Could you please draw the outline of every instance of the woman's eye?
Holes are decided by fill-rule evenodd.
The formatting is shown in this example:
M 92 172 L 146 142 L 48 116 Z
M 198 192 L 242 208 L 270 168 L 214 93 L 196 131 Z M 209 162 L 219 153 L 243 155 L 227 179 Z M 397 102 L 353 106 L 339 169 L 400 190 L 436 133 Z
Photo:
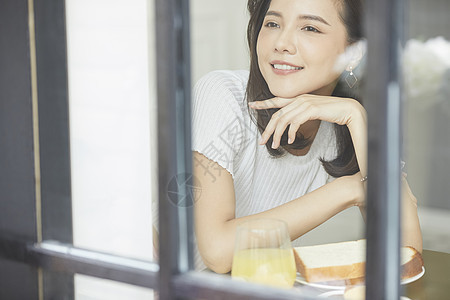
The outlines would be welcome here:
M 314 27 L 312 26 L 306 26 L 302 28 L 302 30 L 314 32 L 320 33 L 320 31 Z
M 271 28 L 278 28 L 279 26 L 277 23 L 273 22 L 267 22 L 265 26 Z

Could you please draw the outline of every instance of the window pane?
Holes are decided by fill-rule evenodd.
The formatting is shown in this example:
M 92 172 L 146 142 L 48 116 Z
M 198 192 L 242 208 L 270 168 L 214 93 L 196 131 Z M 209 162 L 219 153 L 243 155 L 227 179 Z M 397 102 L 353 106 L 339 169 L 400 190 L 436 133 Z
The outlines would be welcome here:
M 416 295 L 425 299 L 435 299 L 444 298 L 448 295 L 446 282 L 441 281 L 442 273 L 448 263 L 450 250 L 450 204 L 449 199 L 450 187 L 447 179 L 450 175 L 450 130 L 450 59 L 450 21 L 447 13 L 450 9 L 450 2 L 446 0 L 435 0 L 429 1 L 411 0 L 406 10 L 406 24 L 405 45 L 402 53 L 405 102 L 404 118 L 404 149 L 406 161 L 405 171 L 412 190 L 417 199 L 423 242 L 423 249 L 424 266 L 426 275 L 419 280 L 406 286 L 405 291 L 407 295 Z M 403 210 L 407 209 L 408 204 L 403 201 Z
M 418 199 L 420 217 L 423 234 L 423 248 L 450 253 L 450 204 L 449 200 L 450 188 L 447 179 L 450 175 L 450 130 L 450 66 L 450 22 L 448 15 L 450 4 L 447 0 L 438 0 L 428 1 L 412 0 L 407 11 L 407 19 L 408 23 L 404 56 L 404 71 L 406 95 L 405 132 L 405 148 L 407 160 L 406 169 L 411 187 Z
M 278 202 L 274 208 L 306 194 L 327 183 L 325 179 L 321 184 L 308 182 L 311 186 L 318 185 L 305 192 L 299 192 L 293 187 L 303 181 L 288 181 L 286 174 L 273 174 L 261 172 L 257 169 L 262 166 L 267 167 L 264 161 L 269 156 L 265 147 L 259 147 L 255 145 L 257 131 L 250 120 L 244 128 L 239 118 L 247 113 L 244 97 L 250 61 L 247 40 L 247 26 L 249 19 L 247 8 L 247 1 L 238 0 L 230 1 L 192 0 L 191 5 L 192 73 L 192 84 L 197 86 L 194 90 L 192 116 L 193 120 L 192 143 L 193 150 L 205 156 L 210 161 L 193 158 L 194 175 L 198 172 L 209 179 L 212 187 L 218 189 L 214 184 L 225 176 L 232 176 L 236 207 L 232 208 L 236 214 L 232 217 L 237 219 L 269 210 L 272 204 L 257 204 L 271 197 Z M 365 238 L 365 223 L 357 206 L 346 209 L 341 209 L 334 214 L 330 214 L 325 222 L 313 228 L 295 240 L 292 245 L 298 247 L 356 240 Z M 241 130 L 248 134 L 250 141 L 236 153 L 228 152 L 222 155 L 215 156 L 210 152 L 228 147 L 227 141 L 232 143 L 234 138 L 243 138 L 233 136 L 234 130 Z M 194 186 L 199 194 L 194 194 L 194 201 L 201 202 L 208 201 L 212 194 L 200 184 Z M 257 194 L 266 185 L 276 188 L 282 187 L 278 192 L 270 196 Z M 218 70 L 232 70 L 229 77 L 220 77 L 220 72 L 212 77 L 210 72 Z M 210 123 L 211 127 L 223 125 L 223 130 L 206 130 L 208 117 L 214 120 Z M 302 171 L 300 166 L 298 171 L 283 169 L 293 177 L 300 178 Z M 279 160 L 279 164 L 287 167 L 290 163 L 284 157 L 272 159 L 269 163 Z M 258 148 L 257 152 L 245 157 L 240 155 L 251 147 Z M 196 266 L 198 270 L 204 266 L 196 249 Z M 199 94 L 206 95 L 205 102 L 197 103 Z M 235 103 L 227 103 L 229 94 L 233 94 Z M 199 131 L 213 133 L 207 137 L 200 135 Z M 242 169 L 251 169 L 247 179 Z M 311 289 L 313 295 L 319 295 L 320 289 Z M 226 166 L 235 164 L 234 172 Z M 306 224 L 309 220 L 308 216 L 302 216 Z M 221 197 L 230 196 L 221 190 Z M 362 77 L 362 67 L 356 72 Z M 231 115 L 233 115 L 229 121 L 223 121 Z M 234 157 L 229 161 L 228 153 Z M 290 192 L 285 194 L 284 186 Z M 207 102 L 215 103 L 208 107 Z M 298 157 L 297 163 L 304 158 Z M 242 107 L 237 103 L 242 100 Z M 215 238 L 220 240 L 220 233 Z M 318 157 L 317 164 L 321 165 Z M 210 246 L 215 245 L 211 240 Z M 197 85 L 200 80 L 202 86 Z M 244 122 L 248 121 L 244 115 Z M 292 155 L 292 162 L 296 161 Z M 324 170 L 322 175 L 327 176 Z M 205 138 L 210 138 L 207 143 Z M 214 77 L 218 81 L 212 81 Z M 230 77 L 235 78 L 228 81 Z
M 68 53 L 70 130 L 74 246 L 143 259 L 152 260 L 152 241 L 151 198 L 155 194 L 153 170 L 155 153 L 154 148 L 155 126 L 154 119 L 155 92 L 154 79 L 153 2 L 144 0 L 117 0 L 113 1 L 95 0 L 68 0 L 66 4 Z

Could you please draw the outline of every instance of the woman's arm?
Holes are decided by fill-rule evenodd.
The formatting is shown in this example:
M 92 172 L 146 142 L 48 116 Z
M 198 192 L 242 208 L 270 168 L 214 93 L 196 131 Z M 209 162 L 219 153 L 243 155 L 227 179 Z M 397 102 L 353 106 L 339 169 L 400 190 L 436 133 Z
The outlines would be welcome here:
M 417 201 L 410 188 L 406 179 L 406 174 L 404 174 L 401 179 L 402 199 L 402 244 L 404 246 L 411 246 L 420 252 L 422 252 L 422 237 L 418 215 L 417 208 Z M 352 119 L 347 125 L 351 135 L 362 176 L 367 176 L 367 119 L 365 110 L 356 104 Z M 366 213 L 364 205 L 359 207 L 364 218 Z
M 280 108 L 278 112 L 273 115 L 271 120 L 268 124 L 265 131 L 262 135 L 262 143 L 266 142 L 273 133 L 274 146 L 279 147 L 279 141 L 285 129 L 290 125 L 289 136 L 294 140 L 296 132 L 301 125 L 310 120 L 322 120 L 347 126 L 351 135 L 360 170 L 361 177 L 367 176 L 367 118 L 365 109 L 360 103 L 353 99 L 327 96 L 309 95 L 301 95 L 291 99 L 277 98 L 261 101 L 250 102 L 250 106 L 255 109 Z M 403 192 L 402 203 L 402 223 L 403 245 L 409 245 L 421 251 L 422 247 L 422 239 L 417 212 L 417 201 L 411 191 L 405 178 L 402 178 L 402 185 Z M 363 203 L 359 206 L 364 219 L 365 217 L 365 207 Z
M 320 120 L 347 126 L 351 135 L 360 171 L 361 178 L 367 176 L 367 115 L 363 106 L 356 100 L 349 98 L 305 94 L 289 99 L 276 97 L 268 100 L 251 102 L 249 104 L 252 109 L 258 109 L 281 108 L 272 117 L 262 135 L 261 144 L 265 144 L 273 133 L 273 144 L 275 149 L 279 146 L 281 137 L 289 124 L 290 126 L 288 134 L 289 139 L 293 141 L 299 128 L 308 121 Z M 365 220 L 365 206 L 363 202 L 359 207 L 362 215 Z
M 411 246 L 420 252 L 422 252 L 422 237 L 418 215 L 417 208 L 417 201 L 410 188 L 406 179 L 406 175 L 403 175 L 401 179 L 402 197 L 402 244 L 404 246 Z M 367 176 L 367 119 L 365 110 L 356 104 L 352 119 L 347 125 L 349 129 L 355 149 L 356 154 L 362 176 Z M 359 207 L 364 218 L 366 213 L 364 205 Z
M 218 273 L 230 272 L 234 247 L 236 226 L 248 220 L 259 218 L 271 218 L 283 220 L 287 222 L 291 240 L 295 239 L 316 227 L 343 210 L 361 202 L 364 197 L 363 185 L 360 181 L 361 176 L 357 174 L 339 178 L 312 192 L 270 210 L 257 214 L 240 218 L 235 218 L 235 196 L 232 176 L 224 169 L 198 152 L 194 152 L 194 175 L 199 182 L 195 185 L 201 187 L 201 195 L 195 204 L 195 222 L 196 234 L 200 253 L 206 266 Z M 213 181 L 201 166 L 207 165 L 218 171 Z
M 417 200 L 411 191 L 406 179 L 406 175 L 404 174 L 401 179 L 402 189 L 402 246 L 410 246 L 416 249 L 417 251 L 422 252 L 422 237 L 420 225 L 418 216 L 417 207 Z

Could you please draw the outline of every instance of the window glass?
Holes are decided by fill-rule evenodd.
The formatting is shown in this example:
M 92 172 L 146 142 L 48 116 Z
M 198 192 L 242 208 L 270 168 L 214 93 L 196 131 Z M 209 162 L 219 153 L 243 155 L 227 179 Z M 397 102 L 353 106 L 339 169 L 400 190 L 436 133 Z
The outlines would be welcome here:
M 423 235 L 423 248 L 450 253 L 450 203 L 447 198 L 450 193 L 450 187 L 447 179 L 450 174 L 450 155 L 448 150 L 450 146 L 450 88 L 450 21 L 446 13 L 450 10 L 450 3 L 445 0 L 422 1 L 418 0 L 410 0 L 406 12 L 407 22 L 405 39 L 406 43 L 403 55 L 403 62 L 406 102 L 405 109 L 405 154 L 407 158 L 405 169 L 412 189 L 418 200 L 420 218 Z
M 258 193 L 256 185 L 265 185 L 264 180 L 253 174 L 249 174 L 255 178 L 242 178 L 242 168 L 256 169 L 262 166 L 261 157 L 269 156 L 265 146 L 254 156 L 242 158 L 239 153 L 235 161 L 237 167 L 233 170 L 228 156 L 231 152 L 222 153 L 210 154 L 223 148 L 234 147 L 226 143 L 238 138 L 238 143 L 245 142 L 252 134 L 256 134 L 251 121 L 240 124 L 239 111 L 245 114 L 247 110 L 245 100 L 240 108 L 237 103 L 228 103 L 229 99 L 224 94 L 231 91 L 236 98 L 243 97 L 248 75 L 250 60 L 247 39 L 247 25 L 249 21 L 249 15 L 247 11 L 247 1 L 238 0 L 230 1 L 192 0 L 191 6 L 192 83 L 194 87 L 192 116 L 193 120 L 192 138 L 193 148 L 197 152 L 210 157 L 209 161 L 194 156 L 193 161 L 194 175 L 201 174 L 208 176 L 213 185 L 223 176 L 227 174 L 233 174 L 235 194 L 236 198 L 236 218 L 244 217 L 249 214 L 255 214 L 268 208 L 263 209 L 254 203 L 265 200 L 254 195 Z M 302 235 L 293 245 L 298 246 L 306 246 L 346 241 L 352 241 L 365 238 L 365 225 L 364 220 L 358 207 L 354 206 L 347 209 L 342 209 L 334 214 L 329 215 L 326 221 Z M 210 72 L 216 70 L 232 70 L 235 79 L 234 86 L 227 86 L 228 90 L 212 91 L 201 89 L 207 86 L 219 85 L 226 80 L 218 75 L 212 77 Z M 220 112 L 212 117 L 211 127 L 223 125 L 223 130 L 216 131 L 210 128 L 213 136 L 207 136 L 213 141 L 202 144 L 202 138 L 195 130 L 206 130 L 200 127 L 208 123 L 203 122 L 213 110 L 214 105 L 220 108 Z M 212 196 L 202 184 L 195 184 L 194 201 L 207 201 L 206 197 Z M 279 191 L 279 198 L 294 200 L 299 194 L 286 195 L 283 191 Z M 287 178 L 274 178 L 269 174 L 261 175 L 257 169 L 255 173 L 269 178 L 281 184 Z M 208 97 L 203 104 L 196 103 L 199 93 L 204 93 Z M 250 213 L 242 213 L 244 205 L 252 206 L 254 211 Z M 230 119 L 230 123 L 224 124 L 224 118 L 228 118 L 230 113 L 238 116 Z M 284 158 L 275 158 L 273 161 L 280 160 L 280 164 L 290 164 Z M 246 144 L 240 151 L 245 152 L 247 148 L 251 148 L 254 144 Z M 236 136 L 236 130 L 241 130 L 246 137 Z M 195 260 L 197 268 L 201 265 L 198 253 Z M 357 72 L 358 80 L 362 78 L 362 66 Z M 215 82 L 204 81 L 205 74 L 207 79 L 218 78 Z M 242 204 L 243 198 L 250 199 L 250 203 Z M 214 161 L 223 168 L 218 170 Z M 313 295 L 317 295 L 317 290 L 313 290 Z M 208 106 L 207 101 L 215 103 Z M 223 197 L 229 196 L 224 192 Z M 320 186 L 315 186 L 311 191 Z
M 153 3 L 145 0 L 121 1 L 80 1 L 66 1 L 68 53 L 70 130 L 74 246 L 109 252 L 144 259 L 152 259 L 151 200 L 155 192 L 154 186 L 153 165 L 155 129 L 154 118 L 155 88 L 154 79 L 154 44 Z
M 68 0 L 66 4 L 68 60 L 71 165 L 74 246 L 141 259 L 153 260 L 152 223 L 151 203 L 156 194 L 155 140 L 156 134 L 154 51 L 154 1 L 140 0 L 90 1 Z M 75 278 L 75 299 L 150 299 L 152 291 L 119 283 L 78 275 Z

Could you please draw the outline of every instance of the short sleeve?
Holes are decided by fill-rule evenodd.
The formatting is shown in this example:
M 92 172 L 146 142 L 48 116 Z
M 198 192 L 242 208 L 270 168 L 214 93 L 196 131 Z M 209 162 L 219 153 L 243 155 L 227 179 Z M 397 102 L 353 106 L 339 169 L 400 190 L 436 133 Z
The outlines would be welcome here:
M 243 138 L 245 140 L 243 126 L 243 117 L 239 101 L 243 102 L 243 98 L 237 99 L 244 96 L 244 88 L 240 79 L 229 72 L 225 71 L 214 71 L 201 78 L 195 85 L 194 90 L 192 104 L 192 150 L 197 151 L 224 168 L 234 177 L 234 162 L 241 149 Z

